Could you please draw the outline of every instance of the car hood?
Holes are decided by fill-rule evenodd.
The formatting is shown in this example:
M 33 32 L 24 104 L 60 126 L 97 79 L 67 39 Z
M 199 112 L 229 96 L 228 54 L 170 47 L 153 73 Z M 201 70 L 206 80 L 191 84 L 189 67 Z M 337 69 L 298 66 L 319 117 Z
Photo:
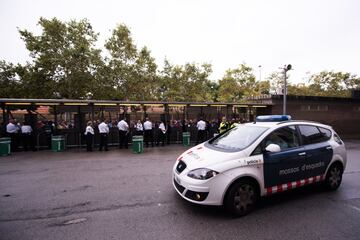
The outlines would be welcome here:
M 244 151 L 234 152 L 227 152 L 215 150 L 207 147 L 203 143 L 192 148 L 181 154 L 177 160 L 181 160 L 185 162 L 189 170 L 200 168 L 210 168 L 215 165 L 229 161 L 243 158 L 246 156 Z M 215 170 L 217 169 L 212 169 Z

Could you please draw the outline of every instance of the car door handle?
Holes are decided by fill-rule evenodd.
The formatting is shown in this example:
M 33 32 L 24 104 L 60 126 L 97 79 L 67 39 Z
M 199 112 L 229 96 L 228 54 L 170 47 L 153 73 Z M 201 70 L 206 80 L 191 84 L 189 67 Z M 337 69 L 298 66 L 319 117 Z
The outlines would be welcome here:
M 297 155 L 299 156 L 305 156 L 306 154 L 306 152 L 302 152 Z
M 332 150 L 332 148 L 333 147 L 329 146 L 325 148 L 328 150 Z

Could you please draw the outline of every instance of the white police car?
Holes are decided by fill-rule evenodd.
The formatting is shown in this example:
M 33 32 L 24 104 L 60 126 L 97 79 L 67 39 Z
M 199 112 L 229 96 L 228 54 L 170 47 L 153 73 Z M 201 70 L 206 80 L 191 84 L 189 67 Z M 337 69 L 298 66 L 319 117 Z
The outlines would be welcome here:
M 228 211 L 238 216 L 245 215 L 253 209 L 258 198 L 264 196 L 318 182 L 323 182 L 326 187 L 331 190 L 337 189 L 341 183 L 343 172 L 346 166 L 346 151 L 344 143 L 330 126 L 308 121 L 291 121 L 291 116 L 275 115 L 257 117 L 256 122 L 252 123 L 242 124 L 190 149 L 179 156 L 173 168 L 173 186 L 182 197 L 190 202 L 207 205 L 224 205 Z

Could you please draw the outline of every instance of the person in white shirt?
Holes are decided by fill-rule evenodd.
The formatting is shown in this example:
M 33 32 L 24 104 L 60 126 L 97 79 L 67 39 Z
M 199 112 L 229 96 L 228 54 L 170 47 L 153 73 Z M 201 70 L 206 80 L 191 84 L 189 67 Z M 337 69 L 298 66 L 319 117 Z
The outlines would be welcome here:
M 15 151 L 17 150 L 18 142 L 18 131 L 19 129 L 16 123 L 15 119 L 10 119 L 8 124 L 6 126 L 6 131 L 7 135 L 11 138 L 11 151 Z
M 162 146 L 164 146 L 165 142 L 166 130 L 165 125 L 162 120 L 159 125 L 158 132 L 158 140 L 156 145 L 159 145 L 160 142 L 162 142 Z
M 136 135 L 142 136 L 143 134 L 143 129 L 144 131 L 143 127 L 143 123 L 142 125 L 141 120 L 138 120 L 136 126 L 135 125 L 136 131 Z
M 92 123 L 90 120 L 87 124 L 87 126 L 84 134 L 86 137 L 86 139 L 87 151 L 91 152 L 92 150 L 93 141 L 94 135 L 94 130 L 92 124 Z
M 23 145 L 24 151 L 28 151 L 28 147 L 29 145 L 34 152 L 35 149 L 34 141 L 32 141 L 32 134 L 33 130 L 31 126 L 26 122 L 23 122 L 23 125 L 21 127 L 21 137 Z
M 154 146 L 153 139 L 152 126 L 152 122 L 148 119 L 150 118 L 146 118 L 144 124 L 144 138 L 145 146 L 148 147 L 149 145 L 149 140 L 151 143 L 152 148 Z
M 129 126 L 127 122 L 123 119 L 122 119 L 118 122 L 117 126 L 119 130 L 119 148 L 122 149 L 124 145 L 127 150 L 128 146 L 128 140 Z
M 206 123 L 201 117 L 200 119 L 197 123 L 197 131 L 198 129 L 196 144 L 200 143 L 198 142 L 203 142 L 205 138 L 206 133 L 205 131 L 206 127 Z
M 11 119 L 7 125 L 6 128 L 6 132 L 9 134 L 13 133 L 17 133 L 18 132 L 18 128 L 16 124 L 15 125 L 15 120 L 13 119 Z
M 103 121 L 103 119 L 100 124 L 98 126 L 99 131 L 100 135 L 100 140 L 99 151 L 103 151 L 102 150 L 104 146 L 105 151 L 108 151 L 108 140 L 109 128 L 107 124 L 107 121 Z

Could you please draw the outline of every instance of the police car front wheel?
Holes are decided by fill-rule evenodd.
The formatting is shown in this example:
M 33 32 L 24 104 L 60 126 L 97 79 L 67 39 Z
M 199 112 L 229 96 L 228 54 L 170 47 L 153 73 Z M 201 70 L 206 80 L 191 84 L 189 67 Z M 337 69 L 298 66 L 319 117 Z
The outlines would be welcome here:
M 259 197 L 259 190 L 254 182 L 246 179 L 241 179 L 233 184 L 229 189 L 226 195 L 225 201 L 224 203 L 226 208 L 232 215 L 237 216 L 243 216 L 247 214 L 252 211 Z
M 330 190 L 335 190 L 341 185 L 343 169 L 341 165 L 342 164 L 336 163 L 330 167 L 326 176 L 325 183 L 326 188 Z

